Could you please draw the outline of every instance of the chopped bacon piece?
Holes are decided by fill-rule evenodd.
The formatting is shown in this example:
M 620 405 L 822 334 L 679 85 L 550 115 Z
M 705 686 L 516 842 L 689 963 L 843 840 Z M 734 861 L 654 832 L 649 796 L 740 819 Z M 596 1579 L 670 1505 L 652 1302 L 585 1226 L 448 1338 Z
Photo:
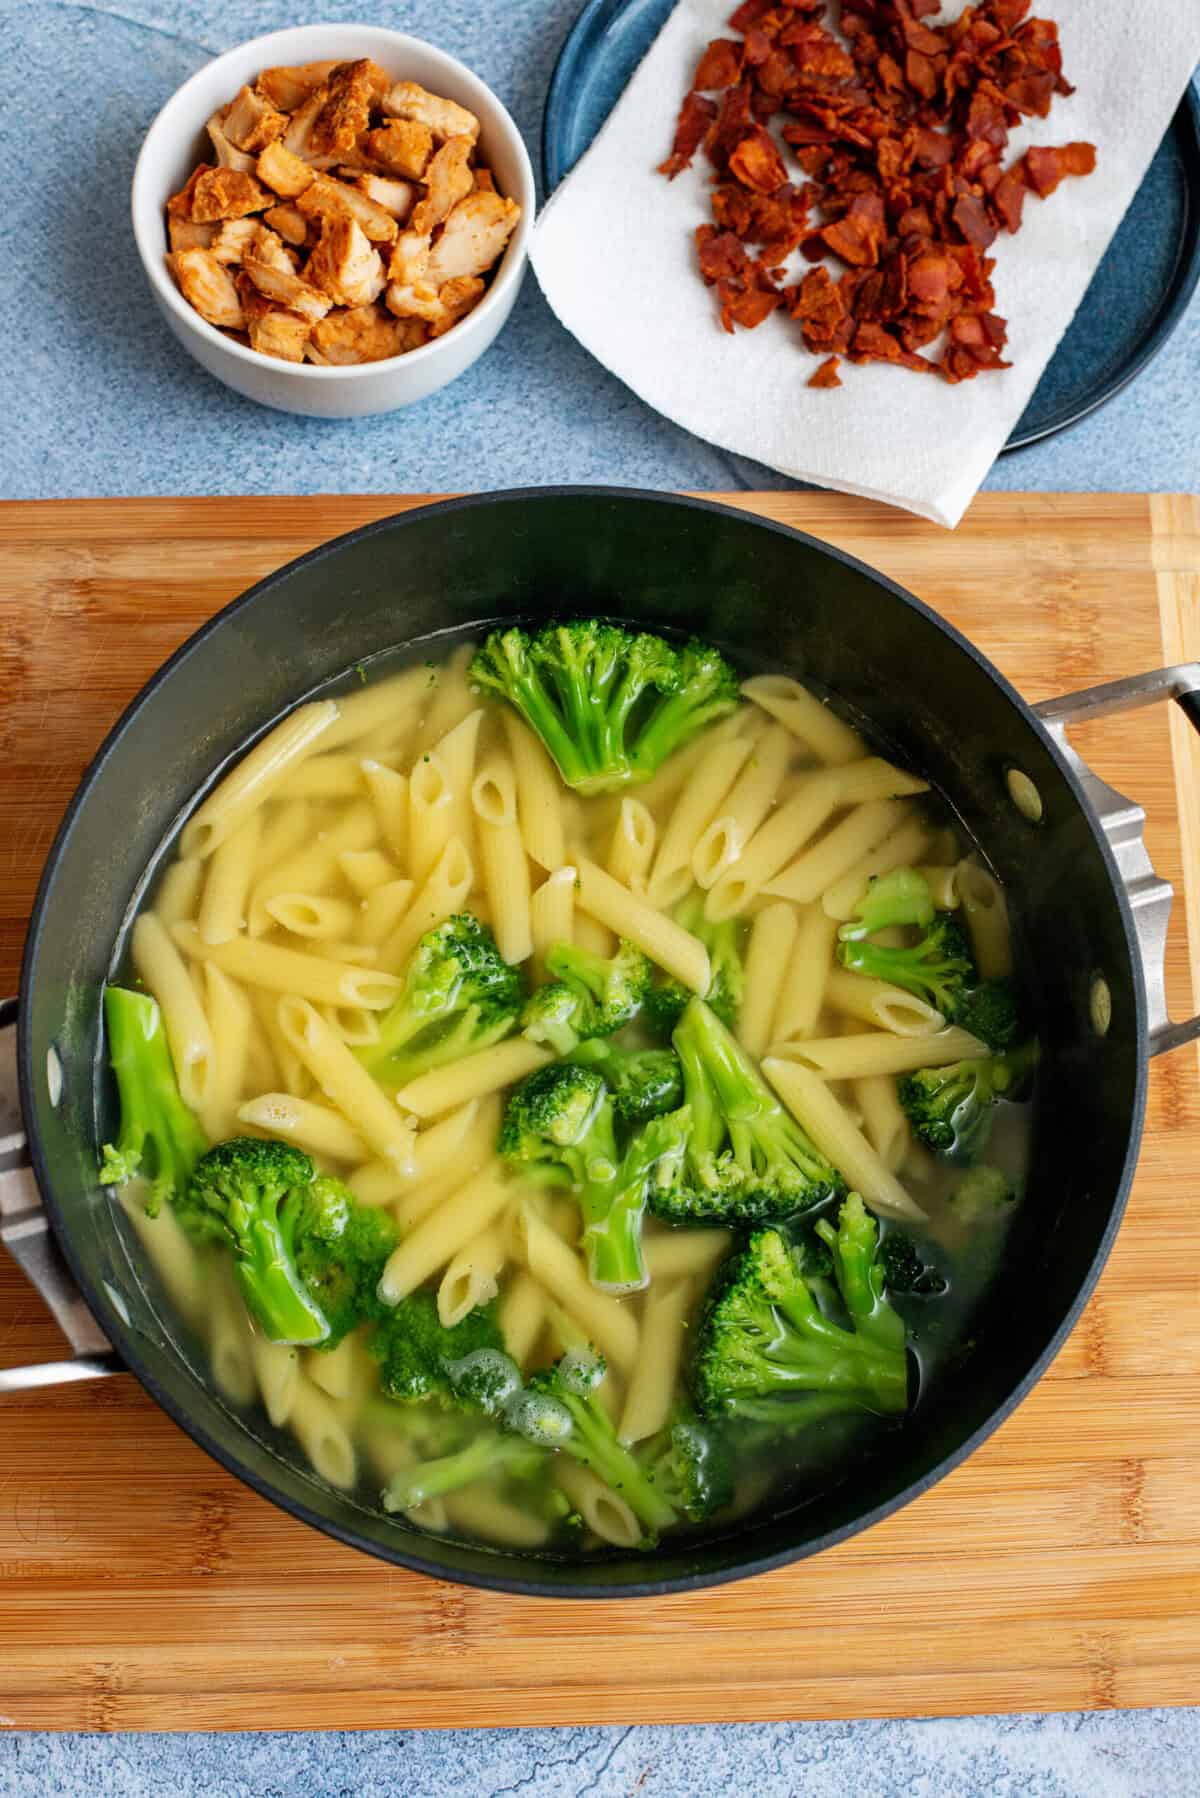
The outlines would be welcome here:
M 743 48 L 731 40 L 714 39 L 708 45 L 700 61 L 693 79 L 693 90 L 707 91 L 724 89 L 737 83 L 740 78 L 743 53 Z
M 991 205 L 1008 231 L 1013 234 L 1020 228 L 1025 196 L 1028 191 L 1018 172 L 1010 170 L 1005 172 L 990 195 Z
M 1032 148 L 1025 153 L 1024 170 L 1029 186 L 1041 197 L 1047 197 L 1055 191 L 1063 178 L 1070 176 L 1086 176 L 1094 171 L 1096 159 L 1095 146 L 1084 142 L 1074 142 L 1058 147 Z
M 955 202 L 952 214 L 954 222 L 966 241 L 981 248 L 987 248 L 994 240 L 998 233 L 982 201 L 974 195 L 969 193 L 960 196 Z
M 810 387 L 821 388 L 840 387 L 842 384 L 838 371 L 840 364 L 839 359 L 835 354 L 822 362 L 807 383 Z
M 740 238 L 730 231 L 718 232 L 713 226 L 705 224 L 697 228 L 696 237 L 700 270 L 705 281 L 711 284 L 723 279 L 744 277 L 749 268 L 749 259 Z
M 691 92 L 685 97 L 677 122 L 671 154 L 659 167 L 659 171 L 672 179 L 689 166 L 703 138 L 717 116 L 717 108 L 714 103 L 695 92 Z
M 757 126 L 738 143 L 729 159 L 730 173 L 745 186 L 763 194 L 772 194 L 787 183 L 787 172 L 780 153 L 770 133 L 763 126 Z

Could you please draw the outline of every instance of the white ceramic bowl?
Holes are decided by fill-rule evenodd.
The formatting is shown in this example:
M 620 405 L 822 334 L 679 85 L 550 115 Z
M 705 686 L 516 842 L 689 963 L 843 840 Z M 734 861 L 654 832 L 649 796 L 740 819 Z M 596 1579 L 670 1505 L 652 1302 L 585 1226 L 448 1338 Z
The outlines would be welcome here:
M 137 161 L 132 188 L 132 220 L 136 243 L 153 295 L 176 339 L 207 371 L 244 396 L 280 410 L 317 417 L 344 418 L 386 412 L 421 400 L 465 371 L 492 343 L 511 312 L 524 273 L 536 202 L 533 172 L 522 138 L 506 108 L 479 78 L 453 57 L 416 38 L 384 28 L 347 24 L 301 26 L 260 36 L 214 59 L 185 83 L 162 108 L 150 128 Z M 520 203 L 522 216 L 481 303 L 445 335 L 403 356 L 369 364 L 338 368 L 289 363 L 250 350 L 208 324 L 184 301 L 167 268 L 166 202 L 211 148 L 204 129 L 207 119 L 265 67 L 332 59 L 374 58 L 395 80 L 408 79 L 468 107 L 481 120 L 480 147 L 502 193 Z

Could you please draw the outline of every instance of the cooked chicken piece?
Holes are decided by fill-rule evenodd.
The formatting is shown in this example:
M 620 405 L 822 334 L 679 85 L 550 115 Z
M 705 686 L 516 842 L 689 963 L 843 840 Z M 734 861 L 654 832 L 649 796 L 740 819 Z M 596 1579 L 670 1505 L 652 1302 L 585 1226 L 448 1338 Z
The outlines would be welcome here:
M 264 313 L 248 317 L 248 331 L 251 349 L 295 363 L 303 362 L 306 344 L 314 328 L 311 320 L 285 309 L 270 307 Z
M 474 177 L 468 161 L 473 148 L 472 141 L 463 135 L 447 140 L 432 158 L 425 172 L 426 193 L 413 209 L 410 222 L 412 229 L 420 233 L 428 233 L 448 215 L 454 206 L 473 190 Z
M 367 154 L 390 174 L 412 180 L 421 179 L 433 153 L 433 135 L 424 124 L 408 121 L 401 121 L 369 131 L 363 141 Z
M 227 108 L 218 110 L 207 122 L 206 128 L 220 166 L 248 174 L 254 173 L 255 157 L 236 148 L 226 134 L 222 125 Z
M 319 155 L 311 145 L 311 133 L 328 97 L 328 87 L 322 86 L 316 89 L 299 109 L 292 115 L 291 122 L 283 140 L 284 147 L 293 155 L 315 169 L 323 170 L 331 167 L 338 159 L 335 155 Z
M 250 254 L 259 261 L 283 272 L 297 272 L 299 259 L 293 251 L 288 248 L 278 234 L 264 225 L 259 225 L 251 247 L 243 254 Z
M 411 183 L 369 173 L 355 175 L 355 183 L 359 190 L 396 220 L 401 221 L 407 218 L 415 199 L 415 189 Z
M 483 167 L 477 167 L 474 171 L 474 182 L 476 191 L 496 192 L 494 178 L 490 169 Z
M 193 170 L 183 188 L 167 200 L 167 211 L 169 218 L 192 219 L 192 199 L 196 185 L 203 175 L 214 172 L 214 165 L 202 164 Z
M 460 201 L 449 215 L 433 246 L 422 279 L 437 288 L 454 278 L 479 276 L 490 270 L 502 254 L 521 215 L 521 208 L 513 201 L 485 191 L 475 191 Z
M 221 263 L 229 266 L 240 265 L 247 251 L 253 247 L 260 232 L 258 220 L 252 217 L 225 220 L 211 246 L 213 256 Z
M 417 318 L 428 323 L 432 339 L 443 335 L 476 305 L 484 293 L 484 281 L 474 278 L 463 278 L 449 281 L 439 290 L 422 283 L 410 286 L 393 283 L 386 290 L 385 301 L 389 309 L 401 318 Z
M 319 175 L 297 200 L 298 210 L 307 217 L 324 220 L 331 217 L 347 217 L 355 220 L 368 238 L 373 242 L 389 243 L 397 237 L 398 227 L 392 215 L 376 204 L 357 188 L 348 186 L 324 175 Z
M 325 82 L 338 64 L 333 60 L 298 66 L 276 66 L 263 71 L 258 78 L 256 86 L 271 105 L 289 113 L 302 106 L 312 93 Z
M 394 117 L 416 121 L 427 126 L 440 141 L 466 135 L 472 143 L 477 139 L 480 127 L 478 119 L 465 108 L 450 100 L 431 94 L 414 82 L 402 81 L 393 86 L 382 102 L 384 112 Z
M 191 199 L 191 218 L 199 223 L 239 218 L 264 209 L 271 204 L 273 196 L 251 175 L 229 168 L 220 168 L 203 172 L 193 188 Z
M 258 152 L 285 132 L 288 124 L 287 115 L 274 107 L 260 94 L 248 86 L 242 86 L 224 117 L 221 128 L 225 137 L 238 149 L 244 152 Z
M 286 273 L 270 264 L 248 255 L 243 264 L 245 273 L 262 296 L 313 321 L 323 317 L 330 309 L 332 302 L 329 296 L 307 280 L 292 272 Z
M 422 278 L 430 251 L 430 237 L 428 233 L 420 234 L 408 229 L 399 235 L 393 249 L 388 268 L 389 280 L 405 286 L 413 284 Z
M 168 211 L 168 233 L 171 252 L 193 248 L 210 248 L 220 228 L 215 223 L 197 223 L 187 218 L 173 215 Z
M 176 252 L 167 259 L 185 300 L 206 320 L 217 328 L 244 329 L 245 319 L 237 290 L 227 269 L 206 249 L 192 248 Z
M 376 300 L 387 282 L 382 260 L 354 219 L 332 216 L 324 219 L 321 238 L 309 259 L 306 271 L 309 280 L 326 293 L 337 304 L 353 307 L 365 306 Z
M 288 199 L 294 199 L 308 187 L 314 178 L 314 171 L 299 157 L 295 155 L 279 141 L 268 146 L 258 158 L 255 166 L 258 177 L 277 194 Z
M 359 135 L 369 129 L 373 64 L 364 60 L 340 64 L 331 73 L 328 83 L 328 96 L 313 125 L 309 141 L 312 149 L 321 155 L 348 151 L 356 145 Z
M 351 365 L 386 359 L 402 353 L 407 346 L 406 327 L 402 321 L 391 316 L 375 304 L 347 310 L 335 310 L 313 328 L 312 343 L 329 364 L 337 366 Z
M 263 222 L 288 243 L 298 247 L 304 246 L 307 241 L 309 222 L 296 206 L 288 204 L 280 204 L 263 213 Z

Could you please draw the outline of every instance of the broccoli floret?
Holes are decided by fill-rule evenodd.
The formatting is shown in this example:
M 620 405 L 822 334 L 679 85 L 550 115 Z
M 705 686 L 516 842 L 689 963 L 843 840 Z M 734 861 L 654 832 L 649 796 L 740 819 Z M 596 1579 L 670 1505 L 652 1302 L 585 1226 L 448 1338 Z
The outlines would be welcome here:
M 446 1328 L 439 1319 L 435 1294 L 422 1288 L 389 1309 L 372 1333 L 370 1349 L 380 1366 L 381 1388 L 392 1398 L 407 1403 L 420 1400 L 434 1400 L 448 1408 L 471 1412 L 487 1411 L 483 1382 L 464 1381 L 460 1389 L 451 1378 L 449 1368 L 480 1350 L 503 1351 L 503 1341 L 497 1318 L 497 1301 L 471 1310 L 459 1323 Z
M 1004 1210 L 1014 1202 L 1017 1193 L 1010 1178 L 997 1167 L 987 1164 L 981 1164 L 966 1171 L 950 1200 L 952 1210 L 962 1223 L 971 1225 L 997 1220 Z
M 687 1414 L 678 1417 L 668 1430 L 652 1439 L 640 1456 L 661 1496 L 692 1522 L 704 1521 L 731 1502 L 734 1495 L 734 1474 L 732 1454 L 724 1433 L 712 1424 Z
M 849 970 L 886 981 L 915 995 L 948 1018 L 953 1018 L 961 992 L 974 977 L 974 963 L 961 929 L 950 914 L 938 913 L 917 943 L 907 947 L 888 947 L 866 939 L 841 942 L 838 949 L 839 961 Z
M 145 1210 L 155 1215 L 163 1202 L 184 1195 L 196 1165 L 208 1147 L 206 1136 L 180 1095 L 158 1005 L 150 995 L 108 985 L 103 996 L 110 1062 L 117 1082 L 121 1113 L 117 1143 L 104 1145 L 99 1176 L 100 1184 L 123 1184 L 138 1174 L 149 1181 Z
M 578 1045 L 571 1058 L 580 1064 L 595 1067 L 602 1075 L 608 1088 L 616 1116 L 624 1122 L 639 1123 L 679 1108 L 684 1099 L 682 1069 L 678 1057 L 671 1049 L 624 1050 L 606 1041 L 593 1039 Z
M 631 1451 L 622 1446 L 596 1391 L 607 1373 L 604 1358 L 580 1351 L 570 1351 L 553 1367 L 534 1374 L 521 1394 L 510 1403 L 506 1413 L 508 1425 L 517 1434 L 541 1448 L 562 1451 L 587 1466 L 624 1499 L 647 1533 L 643 1545 L 652 1546 L 659 1533 L 678 1520 L 674 1509 Z
M 516 1435 L 488 1428 L 477 1435 L 461 1449 L 396 1473 L 384 1488 L 381 1501 L 384 1510 L 390 1513 L 406 1512 L 429 1500 L 460 1489 L 481 1479 L 501 1475 L 517 1478 L 527 1478 L 534 1474 L 545 1460 L 547 1451 Z
M 965 1060 L 943 1067 L 921 1069 L 899 1081 L 898 1099 L 918 1140 L 935 1153 L 952 1160 L 972 1161 L 982 1150 L 990 1133 L 993 1107 L 998 1100 L 1022 1098 L 1031 1082 L 1038 1058 L 1038 1046 L 1034 1040 L 1020 1047 L 997 1056 Z
M 674 919 L 703 943 L 710 957 L 710 981 L 704 1000 L 729 1029 L 735 1028 L 744 990 L 743 966 L 739 950 L 740 919 L 733 918 L 712 922 L 704 916 L 704 894 L 693 893 L 680 902 L 673 912 Z M 664 975 L 652 985 L 646 999 L 645 1015 L 648 1023 L 664 1035 L 670 1036 L 693 997 L 692 991 L 678 981 Z
M 175 1204 L 182 1225 L 194 1236 L 223 1243 L 232 1252 L 236 1277 L 247 1307 L 269 1340 L 311 1346 L 326 1342 L 331 1327 L 320 1305 L 305 1285 L 296 1265 L 296 1225 L 300 1205 L 286 1202 L 294 1195 L 300 1198 L 316 1177 L 309 1155 L 290 1144 L 237 1137 L 211 1148 L 198 1162 L 185 1198 Z
M 982 1041 L 993 1051 L 1002 1051 L 1011 1047 L 1021 1033 L 1021 1016 L 1015 984 L 1009 977 L 1001 977 L 964 989 L 960 994 L 952 1015 L 954 1022 Z
M 766 1085 L 741 1047 L 707 1005 L 693 998 L 674 1034 L 674 1045 L 682 1065 L 686 1103 L 693 1121 L 679 1181 L 653 1189 L 649 1202 L 653 1213 L 672 1223 L 745 1225 L 783 1219 L 811 1209 L 845 1190 L 840 1177 Z
M 504 1350 L 480 1346 L 460 1358 L 445 1362 L 446 1375 L 456 1396 L 468 1408 L 493 1417 L 501 1414 L 508 1403 L 521 1388 L 521 1375 L 516 1363 Z
M 592 618 L 548 625 L 532 637 L 519 627 L 492 633 L 470 664 L 470 679 L 512 704 L 544 743 L 568 785 L 585 793 L 606 791 L 649 778 L 668 755 L 737 704 L 738 686 L 734 672 L 715 650 L 693 643 L 678 652 L 657 635 L 632 632 L 621 626 Z
M 499 1141 L 500 1154 L 538 1177 L 570 1185 L 575 1190 L 583 1222 L 583 1242 L 592 1284 L 614 1293 L 638 1290 L 648 1282 L 641 1250 L 642 1223 L 648 1195 L 677 1176 L 689 1123 L 686 1110 L 651 1120 L 635 1133 L 622 1157 L 616 1146 L 613 1105 L 602 1077 L 595 1069 L 573 1063 L 557 1063 L 537 1071 L 515 1089 L 506 1108 Z
M 928 926 L 934 920 L 935 910 L 927 881 L 914 868 L 904 867 L 871 880 L 866 894 L 855 908 L 854 919 L 840 926 L 838 934 L 840 941 L 858 941 L 884 929 L 896 926 Z
M 923 1297 L 938 1296 L 947 1290 L 947 1282 L 935 1267 L 926 1262 L 912 1238 L 900 1232 L 892 1231 L 883 1240 L 880 1253 L 885 1287 L 890 1293 Z
M 907 1368 L 904 1324 L 884 1296 L 877 1227 L 858 1194 L 850 1194 L 842 1205 L 837 1230 L 824 1219 L 816 1228 L 832 1254 L 834 1274 L 849 1329 L 825 1314 L 809 1279 L 804 1248 L 793 1246 L 778 1229 L 758 1229 L 731 1263 L 702 1320 L 692 1372 L 693 1395 L 701 1415 L 769 1419 L 776 1412 L 783 1421 L 798 1396 L 806 1401 L 805 1422 L 843 1410 L 863 1409 L 886 1415 L 902 1413 L 907 1407 Z
M 286 1200 L 284 1215 L 292 1236 L 296 1269 L 306 1289 L 319 1304 L 330 1330 L 320 1347 L 331 1350 L 360 1323 L 381 1313 L 376 1291 L 385 1263 L 398 1242 L 398 1230 L 387 1210 L 360 1205 L 340 1179 L 319 1175 L 309 1185 L 294 1190 Z
M 562 942 L 554 944 L 546 956 L 546 967 L 553 979 L 534 993 L 521 1016 L 525 1035 L 535 1042 L 544 1043 L 560 1055 L 568 1055 L 582 1040 L 611 1035 L 635 1019 L 651 986 L 652 965 L 646 956 L 623 938 L 612 957 L 601 956 L 578 946 Z
M 421 938 L 407 967 L 402 994 L 381 1020 L 379 1040 L 357 1051 L 366 1068 L 387 1090 L 395 1090 L 422 1073 L 488 1047 L 516 1029 L 526 992 L 522 972 L 504 961 L 490 932 L 470 913 L 453 916 Z

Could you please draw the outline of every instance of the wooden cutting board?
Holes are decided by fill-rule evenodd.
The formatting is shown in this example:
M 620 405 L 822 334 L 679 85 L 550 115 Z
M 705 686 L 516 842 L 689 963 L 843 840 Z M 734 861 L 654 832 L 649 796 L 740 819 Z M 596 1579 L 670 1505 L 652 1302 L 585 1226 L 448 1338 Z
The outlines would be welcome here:
M 512 1598 L 433 1582 L 358 1555 L 295 1522 L 228 1476 L 177 1429 L 129 1377 L 0 1401 L 0 1725 L 104 1730 L 564 1724 L 866 1716 L 1200 1703 L 1200 1092 L 1192 1049 L 1153 1064 L 1147 1134 L 1128 1217 L 1104 1278 L 1073 1337 L 1037 1390 L 966 1465 L 902 1513 L 831 1552 L 763 1578 L 685 1597 L 580 1604 Z M 0 991 L 14 991 L 23 934 L 41 864 L 64 806 L 102 734 L 148 675 L 202 620 L 261 575 L 326 538 L 418 501 L 398 497 L 13 503 L 0 510 Z M 1200 500 L 1164 496 L 981 495 L 954 535 L 867 502 L 819 494 L 733 496 L 733 502 L 838 543 L 902 581 L 972 637 L 1032 701 L 1200 654 Z M 1192 967 L 1178 905 L 1168 975 L 1174 1016 L 1190 1014 L 1200 936 L 1200 765 L 1184 724 L 1161 709 L 1092 728 L 1077 739 L 1100 773 L 1146 806 L 1154 862 L 1178 886 L 1185 856 L 1192 875 Z M 0 1354 L 9 1365 L 62 1353 L 54 1327 L 11 1263 L 0 1264 Z

